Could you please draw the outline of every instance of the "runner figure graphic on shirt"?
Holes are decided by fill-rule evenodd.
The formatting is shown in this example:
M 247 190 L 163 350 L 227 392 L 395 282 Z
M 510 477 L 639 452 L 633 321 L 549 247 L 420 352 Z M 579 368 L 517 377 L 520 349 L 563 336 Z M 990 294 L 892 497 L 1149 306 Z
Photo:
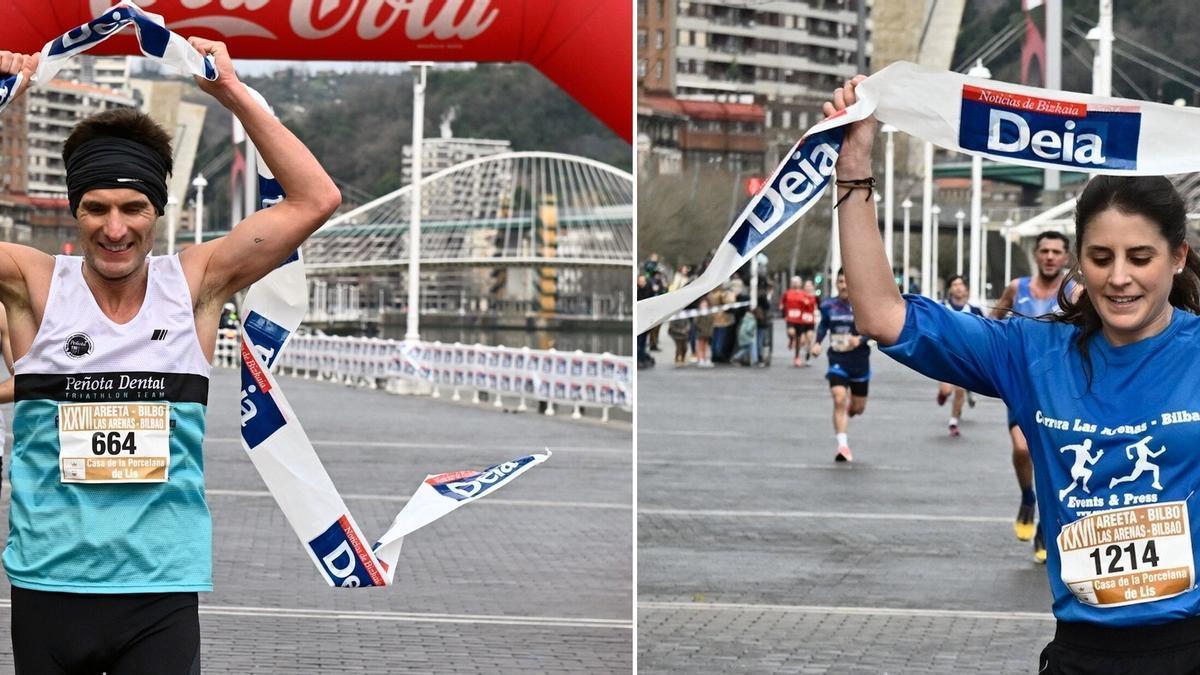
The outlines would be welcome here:
M 1095 456 L 1091 456 L 1091 439 L 1086 439 L 1082 444 L 1068 445 L 1060 448 L 1060 453 L 1072 450 L 1075 454 L 1074 462 L 1070 470 L 1072 480 L 1068 486 L 1059 492 L 1061 502 L 1078 484 L 1084 492 L 1090 494 L 1087 483 L 1093 472 L 1086 466 L 1096 464 L 1103 455 L 1103 450 L 1098 450 Z
M 1138 479 L 1147 470 L 1152 471 L 1154 478 L 1152 485 L 1155 489 L 1160 491 L 1164 488 L 1159 481 L 1159 467 L 1148 460 L 1161 456 L 1166 450 L 1165 446 L 1161 446 L 1159 452 L 1154 452 L 1149 449 L 1148 444 L 1152 437 L 1148 436 L 1135 443 L 1126 447 L 1126 454 L 1128 459 L 1133 460 L 1133 449 L 1137 449 L 1137 458 L 1133 473 L 1127 476 L 1111 478 L 1110 488 L 1124 482 L 1132 482 Z

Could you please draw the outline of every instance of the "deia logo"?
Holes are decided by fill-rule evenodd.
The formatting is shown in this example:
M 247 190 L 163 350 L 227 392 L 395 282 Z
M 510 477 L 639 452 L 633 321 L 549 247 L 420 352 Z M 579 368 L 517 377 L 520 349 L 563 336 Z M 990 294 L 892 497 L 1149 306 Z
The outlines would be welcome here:
M 81 49 L 84 45 L 89 45 L 103 40 L 107 35 L 121 29 L 131 21 L 132 17 L 124 15 L 119 10 L 115 10 L 110 14 L 101 16 L 62 35 L 52 43 L 48 56 L 53 56 Z
M 796 148 L 768 185 L 762 188 L 749 211 L 728 240 L 740 255 L 745 255 L 768 236 L 806 211 L 822 192 L 831 178 L 846 127 L 840 126 L 807 136 Z
M 387 584 L 362 540 L 359 533 L 346 515 L 343 515 L 322 533 L 308 543 L 310 550 L 331 583 L 339 587 L 350 588 L 368 586 L 383 586 Z
M 93 352 L 93 345 L 89 337 L 84 333 L 81 332 L 70 335 L 67 339 L 64 345 L 64 352 L 70 357 L 76 359 L 84 357 Z
M 816 194 L 831 175 L 839 152 L 828 143 L 804 143 L 792 155 L 789 162 L 772 183 L 761 192 L 762 198 L 746 218 L 758 232 L 765 233 L 778 223 L 786 210 L 785 202 L 792 204 L 801 204 Z
M 1138 107 L 1088 104 L 1047 99 L 964 85 L 960 115 L 959 144 L 964 148 L 994 155 L 1094 170 L 1101 169 L 1136 169 L 1141 117 Z
M 527 456 L 493 466 L 481 472 L 456 472 L 429 477 L 426 481 L 442 495 L 461 501 L 476 497 L 502 484 L 517 471 L 535 460 L 535 456 Z

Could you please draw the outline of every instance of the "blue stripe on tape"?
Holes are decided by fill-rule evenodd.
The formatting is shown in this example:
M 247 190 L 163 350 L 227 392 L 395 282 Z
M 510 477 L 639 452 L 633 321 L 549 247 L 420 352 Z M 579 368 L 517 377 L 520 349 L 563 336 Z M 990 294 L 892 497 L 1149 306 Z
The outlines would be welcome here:
M 517 470 L 535 461 L 535 457 L 530 455 L 492 466 L 481 472 L 454 480 L 441 480 L 436 476 L 426 480 L 439 494 L 459 501 L 463 501 L 477 497 L 507 482 Z
M 84 51 L 130 23 L 132 19 L 130 10 L 123 8 L 117 8 L 107 12 L 89 22 L 69 31 L 52 41 L 47 57 L 52 57 Z
M 17 75 L 13 75 L 0 80 L 0 108 L 6 106 L 16 92 L 17 84 Z
M 248 368 L 243 364 L 241 371 L 242 388 L 240 406 L 242 436 L 249 448 L 254 449 L 286 424 L 285 418 L 269 393 L 263 390 L 259 383 L 255 381 Z
M 244 324 L 244 330 L 250 342 L 258 348 L 258 353 L 268 368 L 272 366 L 283 344 L 291 333 L 287 329 L 256 312 L 251 309 L 246 318 Z
M 134 19 L 138 31 L 138 35 L 141 48 L 145 54 L 159 58 L 164 57 L 171 35 L 169 30 L 140 14 L 135 14 Z
M 376 572 L 376 579 L 372 579 L 372 574 L 364 563 L 365 551 L 365 544 L 359 540 L 346 517 L 342 516 L 339 520 L 334 522 L 327 530 L 308 542 L 309 547 L 334 585 L 342 587 L 358 587 L 384 585 Z
M 259 201 L 259 208 L 262 209 L 272 206 L 283 200 L 284 196 L 284 191 L 276 179 L 258 175 Z

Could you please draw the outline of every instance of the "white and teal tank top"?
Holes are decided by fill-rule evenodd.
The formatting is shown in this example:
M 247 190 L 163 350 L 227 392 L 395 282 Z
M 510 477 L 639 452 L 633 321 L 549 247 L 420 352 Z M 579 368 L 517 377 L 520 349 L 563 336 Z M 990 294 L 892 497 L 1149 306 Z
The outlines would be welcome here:
M 140 312 L 126 324 L 115 324 L 103 314 L 84 279 L 82 257 L 57 256 L 43 319 L 29 352 L 14 363 L 16 382 L 10 476 L 12 488 L 9 537 L 2 559 L 12 585 L 33 590 L 84 593 L 211 591 L 211 519 L 204 495 L 202 445 L 210 368 L 199 345 L 190 293 L 177 256 L 149 257 L 148 287 Z

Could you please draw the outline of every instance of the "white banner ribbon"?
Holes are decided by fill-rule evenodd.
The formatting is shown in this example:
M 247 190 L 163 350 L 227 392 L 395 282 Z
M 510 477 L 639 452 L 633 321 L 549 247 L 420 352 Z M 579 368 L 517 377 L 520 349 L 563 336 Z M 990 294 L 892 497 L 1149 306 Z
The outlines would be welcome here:
M 145 55 L 171 67 L 182 73 L 202 77 L 211 81 L 218 78 L 212 55 L 202 55 L 190 46 L 185 39 L 167 29 L 162 16 L 146 12 L 128 0 L 122 0 L 98 17 L 48 42 L 41 51 L 41 61 L 31 80 L 32 85 L 49 82 L 71 57 L 84 52 L 131 25 L 135 29 L 140 50 Z M 20 88 L 23 78 L 18 72 L 0 80 L 0 113 L 4 110 Z
M 1195 108 L 1048 90 L 993 81 L 897 62 L 867 78 L 857 88 L 858 102 L 812 127 L 788 154 L 730 228 L 703 275 L 679 290 L 637 302 L 636 332 L 641 333 L 685 307 L 729 277 L 815 205 L 830 182 L 847 125 L 873 114 L 901 131 L 944 148 L 1001 162 L 1037 167 L 1105 174 L 1160 175 L 1200 171 L 1200 156 L 1186 140 L 1200 133 L 1200 110 Z
M 550 452 L 528 455 L 478 471 L 463 471 L 427 476 L 384 534 L 372 547 L 368 545 L 274 378 L 271 368 L 307 313 L 307 284 L 299 249 L 272 272 L 249 288 L 243 307 L 241 421 L 243 446 L 323 577 L 334 587 L 391 586 L 404 536 L 470 502 L 486 496 L 550 456 Z M 146 13 L 128 0 L 123 0 L 96 19 L 51 41 L 42 50 L 43 57 L 32 83 L 47 82 L 73 57 L 133 24 L 142 53 L 184 73 L 215 80 L 218 76 L 211 57 L 202 56 L 181 37 L 165 28 L 162 16 Z M 264 163 L 259 160 L 259 209 L 279 203 L 285 194 Z M 0 81 L 0 111 L 10 101 L 22 82 L 19 74 Z M 269 105 L 256 90 L 246 87 L 259 104 L 269 111 Z

